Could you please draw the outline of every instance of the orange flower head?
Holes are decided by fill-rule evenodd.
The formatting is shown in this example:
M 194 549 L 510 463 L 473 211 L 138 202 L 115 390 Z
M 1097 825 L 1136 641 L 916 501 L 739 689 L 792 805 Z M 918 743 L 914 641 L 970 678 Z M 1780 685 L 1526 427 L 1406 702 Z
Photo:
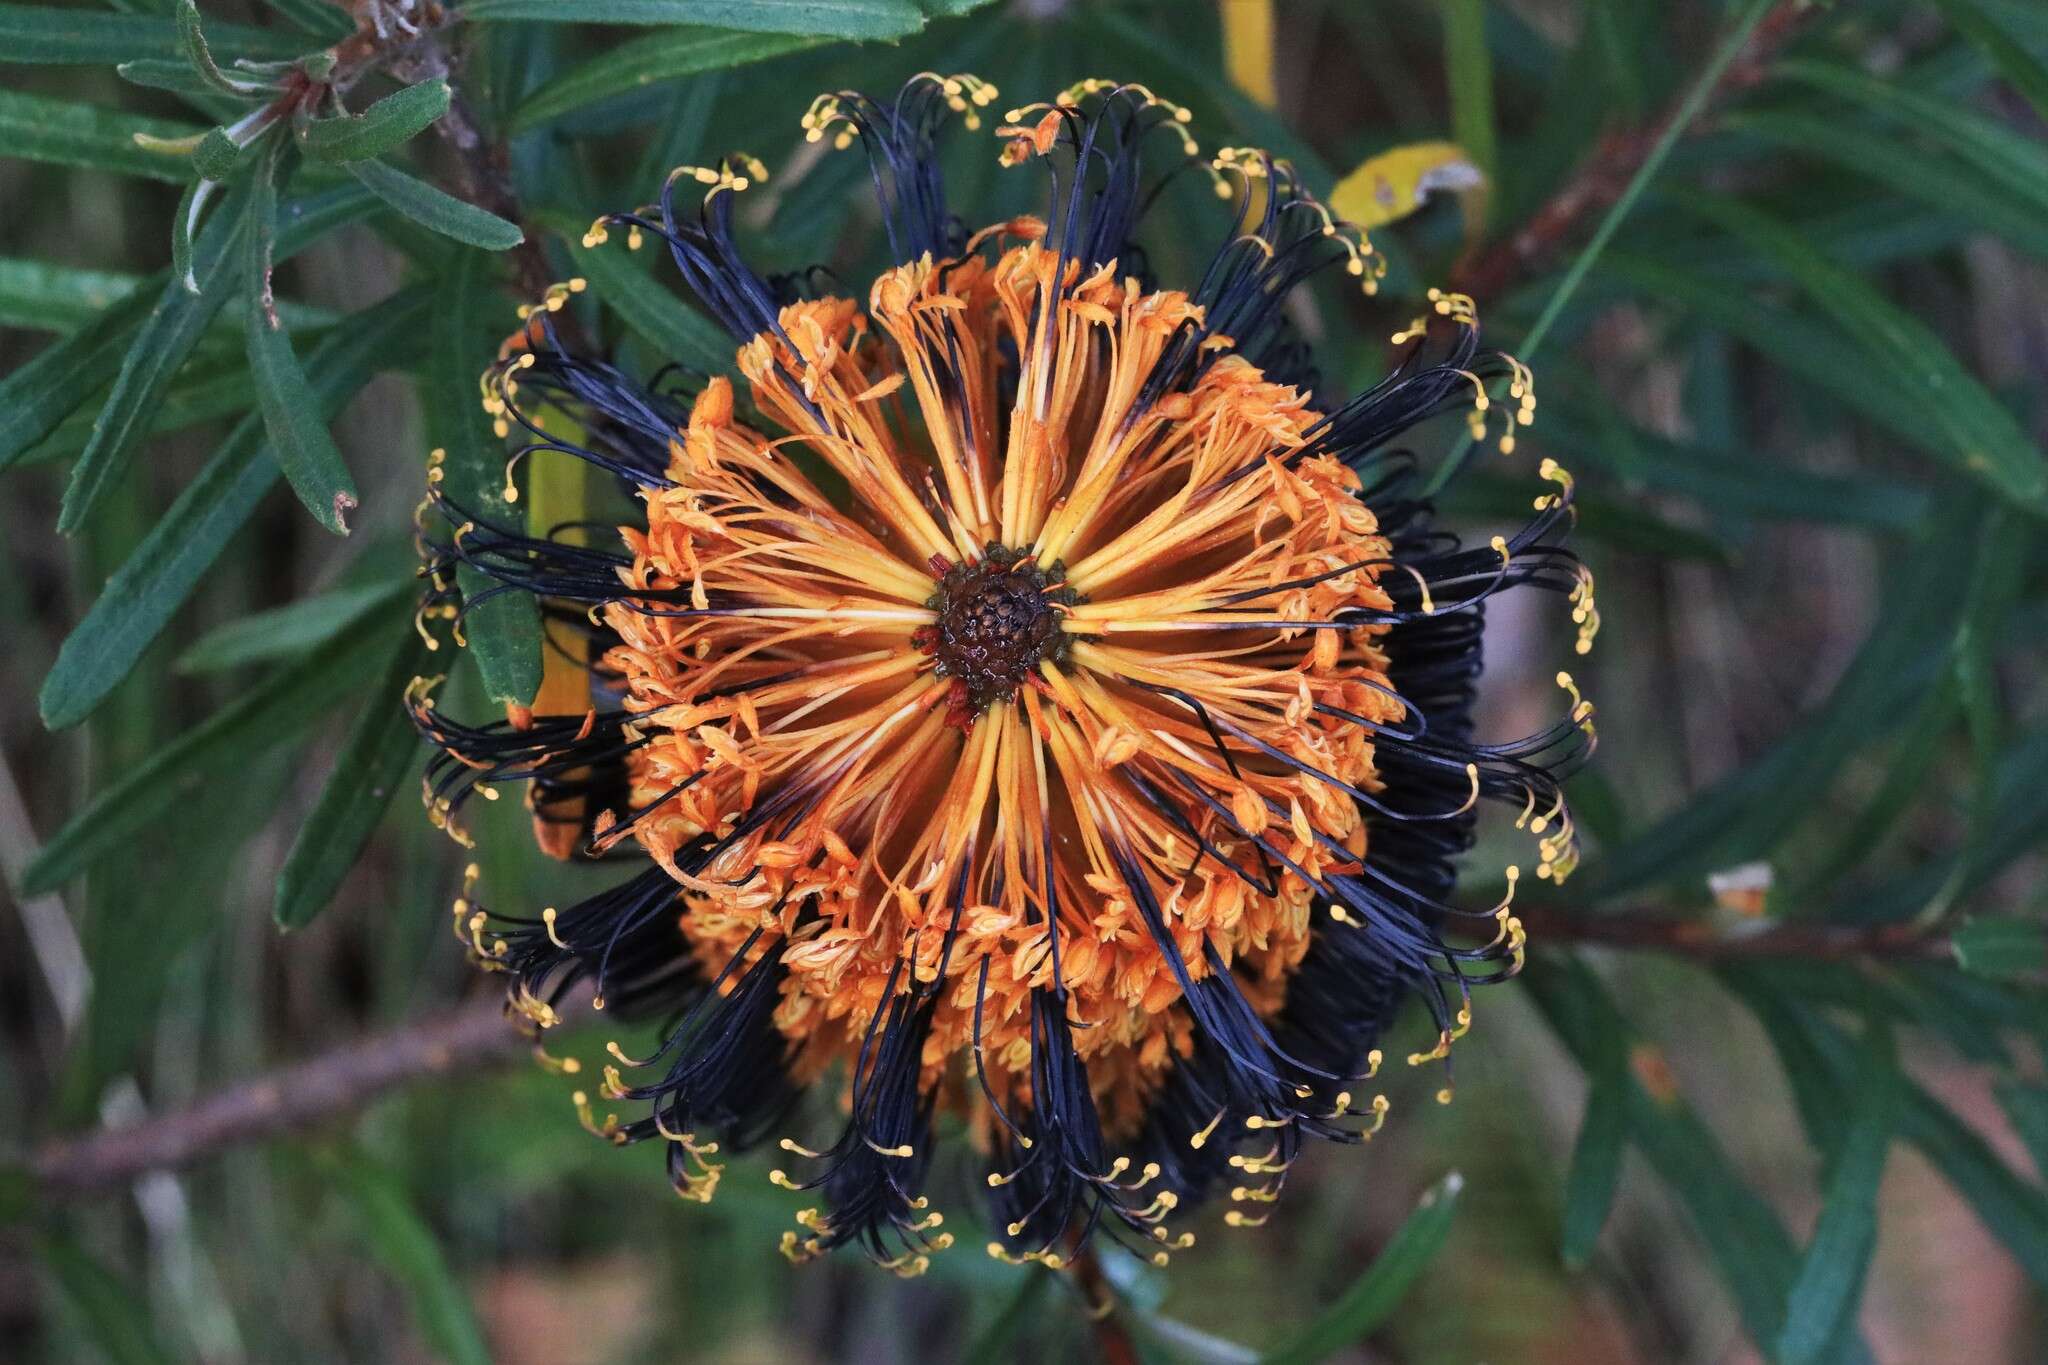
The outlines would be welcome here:
M 732 198 L 766 173 L 748 159 L 672 175 L 658 208 L 598 220 L 592 245 L 617 227 L 664 242 L 700 302 L 736 339 L 731 373 L 650 387 L 562 345 L 549 323 L 487 376 L 486 407 L 535 435 L 520 453 L 571 453 L 625 480 L 642 512 L 613 545 L 492 525 L 435 494 L 455 536 L 429 545 L 436 604 L 482 583 L 536 594 L 590 663 L 575 706 L 474 728 L 445 719 L 422 684 L 413 710 L 443 753 L 429 772 L 429 805 L 445 824 L 470 791 L 523 780 L 549 847 L 648 860 L 626 884 L 535 922 L 463 906 L 462 932 L 486 965 L 510 972 L 515 1008 L 541 1027 L 580 982 L 613 1008 L 671 1019 L 658 1054 L 607 1074 L 607 1095 L 646 1107 L 609 1137 L 666 1139 L 678 1190 L 707 1199 L 719 1172 L 709 1153 L 769 1137 L 811 1082 L 837 1077 L 841 1131 L 773 1173 L 777 1184 L 822 1192 L 784 1244 L 798 1259 L 848 1242 L 907 1272 L 949 1241 L 923 1187 L 937 1115 L 959 1111 L 984 1158 L 1000 1256 L 1061 1260 L 1098 1227 L 1163 1257 L 1192 1238 L 1171 1225 L 1204 1194 L 1229 1188 L 1233 1223 L 1259 1221 L 1304 1139 L 1365 1140 L 1389 1107 L 1367 1088 L 1395 1010 L 1414 997 L 1438 1020 L 1438 1060 L 1470 1022 L 1469 988 L 1513 972 L 1524 943 L 1510 904 L 1465 912 L 1446 899 L 1481 800 L 1508 802 L 1538 839 L 1536 875 L 1562 880 L 1575 855 L 1557 770 L 1591 750 L 1590 706 L 1521 741 L 1476 744 L 1469 723 L 1486 600 L 1524 585 L 1563 591 L 1590 640 L 1591 578 L 1557 542 L 1570 517 L 1567 477 L 1522 530 L 1469 550 L 1434 526 L 1397 437 L 1454 407 L 1505 446 L 1534 410 L 1532 378 L 1510 358 L 1480 353 L 1470 301 L 1436 294 L 1394 373 L 1347 402 L 1321 393 L 1285 309 L 1302 282 L 1333 265 L 1375 284 L 1378 262 L 1361 235 L 1330 217 L 1285 163 L 1234 148 L 1209 164 L 1220 188 L 1260 178 L 1203 279 L 1185 291 L 1151 280 L 1134 245 L 1151 142 L 1193 154 L 1185 111 L 1140 87 L 1093 81 L 1002 120 L 1005 164 L 1059 163 L 1048 213 L 966 232 L 946 210 L 932 155 L 941 124 L 994 98 L 972 78 L 922 76 L 887 105 L 846 93 L 813 104 L 805 133 L 868 147 L 897 261 L 858 299 L 795 292 L 746 268 L 732 240 Z M 693 215 L 677 204 L 687 185 L 707 187 Z

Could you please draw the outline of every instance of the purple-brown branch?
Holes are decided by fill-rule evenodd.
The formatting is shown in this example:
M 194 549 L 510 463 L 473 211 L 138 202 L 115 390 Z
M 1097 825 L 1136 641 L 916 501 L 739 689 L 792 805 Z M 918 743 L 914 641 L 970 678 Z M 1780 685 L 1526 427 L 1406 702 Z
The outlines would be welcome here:
M 186 1108 L 131 1125 L 52 1142 L 32 1159 L 29 1167 L 45 1197 L 56 1199 L 115 1188 L 144 1173 L 182 1168 L 226 1148 L 312 1128 L 356 1112 L 390 1090 L 462 1067 L 507 1060 L 531 1049 L 531 1042 L 506 1021 L 502 1000 L 493 996 L 340 1047 L 216 1092 Z

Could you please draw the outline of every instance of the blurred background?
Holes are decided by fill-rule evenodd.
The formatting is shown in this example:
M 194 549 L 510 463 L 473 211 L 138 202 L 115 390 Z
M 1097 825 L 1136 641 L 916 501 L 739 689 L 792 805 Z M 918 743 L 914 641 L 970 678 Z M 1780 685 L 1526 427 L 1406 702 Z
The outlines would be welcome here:
M 2048 536 L 2048 10 L 2032 0 L 1670 0 L 993 0 L 474 0 L 467 4 L 207 0 L 212 53 L 280 63 L 209 79 L 169 0 L 0 5 L 0 1255 L 0 1358 L 27 1361 L 837 1361 L 1061 1359 L 1656 1362 L 2041 1360 L 2048 1238 L 2042 841 L 2048 830 Z M 822 264 L 861 291 L 880 253 L 863 160 L 804 144 L 797 122 L 814 90 L 890 90 L 919 69 L 976 72 L 1021 104 L 1093 75 L 1143 81 L 1192 108 L 1201 145 L 1268 147 L 1372 232 L 1390 267 L 1376 300 L 1333 282 L 1296 311 L 1333 392 L 1369 385 L 1432 284 L 1473 293 L 1491 342 L 1533 361 L 1542 406 L 1513 455 L 1464 450 L 1456 416 L 1423 434 L 1450 521 L 1482 539 L 1526 509 L 1546 456 L 1572 469 L 1605 629 L 1585 660 L 1554 603 L 1492 617 L 1482 729 L 1504 737 L 1553 714 L 1562 665 L 1599 705 L 1600 762 L 1571 785 L 1589 856 L 1567 887 L 1522 887 L 1533 951 L 1521 981 L 1482 993 L 1446 1107 L 1434 1071 L 1391 1076 L 1392 1117 L 1368 1149 L 1313 1151 L 1265 1228 L 1197 1221 L 1200 1243 L 1163 1272 L 1105 1250 L 1096 1285 L 985 1258 L 966 1170 L 939 1184 L 962 1245 L 905 1283 L 848 1256 L 793 1270 L 775 1250 L 797 1204 L 741 1157 L 708 1208 L 668 1197 L 653 1146 L 617 1151 L 578 1127 L 566 1077 L 505 1036 L 448 925 L 467 855 L 423 820 L 395 691 L 410 672 L 411 519 L 430 446 L 474 447 L 474 374 L 548 280 L 589 277 L 570 315 L 629 369 L 707 362 L 707 325 L 665 269 L 580 245 L 591 217 L 651 198 L 668 167 L 746 148 L 774 170 L 741 215 L 751 260 L 772 271 Z M 199 174 L 270 175 L 195 139 L 325 72 L 317 51 L 367 73 L 349 105 L 444 75 L 455 93 L 409 125 L 356 129 L 382 160 L 310 161 L 283 189 L 275 293 L 303 391 L 251 369 L 248 278 L 199 233 L 194 297 L 170 279 L 181 191 Z M 1224 228 L 1205 181 L 1183 176 L 1141 235 L 1159 277 L 1190 281 Z M 485 882 L 543 904 L 589 880 L 535 854 L 509 801 L 476 815 Z M 1037 207 L 1040 181 L 999 171 L 987 127 L 947 144 L 952 206 L 973 226 Z M 362 502 L 334 535 L 275 476 L 278 450 L 319 453 L 323 414 Z M 455 660 L 445 706 L 479 715 L 522 656 Z M 1487 829 L 1461 894 L 1490 905 L 1521 843 Z M 594 1071 L 611 1032 L 580 1027 L 548 1044 Z M 299 393 L 300 428 L 256 409 Z

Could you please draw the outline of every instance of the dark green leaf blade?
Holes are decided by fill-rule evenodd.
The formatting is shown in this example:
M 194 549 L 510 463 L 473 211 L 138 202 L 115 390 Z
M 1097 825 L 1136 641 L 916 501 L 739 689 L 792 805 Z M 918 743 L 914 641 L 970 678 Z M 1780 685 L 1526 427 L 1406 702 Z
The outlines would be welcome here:
M 0 424 L 0 471 L 8 468 L 118 372 L 123 358 L 132 350 L 132 337 L 152 312 L 157 297 L 169 282 L 168 274 L 158 274 L 132 294 L 107 306 L 94 320 L 75 333 L 51 345 L 0 382 L 0 411 L 8 415 Z
M 208 633 L 177 658 L 174 670 L 188 674 L 218 672 L 282 660 L 322 645 L 372 611 L 404 596 L 413 585 L 408 579 L 386 579 L 378 582 L 312 595 L 286 605 L 236 618 Z
M 1786 1365 L 1807 1365 L 1825 1359 L 1854 1315 L 1877 1241 L 1878 1191 L 1899 1112 L 1903 1080 L 1889 1026 L 1873 1019 L 1857 1068 L 1842 1149 L 1835 1157 L 1826 1185 L 1822 1213 L 1787 1299 L 1786 1320 L 1777 1342 L 1777 1358 Z
M 306 125 L 300 132 L 301 145 L 309 161 L 337 163 L 361 161 L 382 156 L 418 135 L 448 111 L 452 94 L 446 81 L 438 78 L 402 88 L 373 104 L 361 114 L 320 119 Z
M 1597 1038 L 1598 1054 L 1587 1070 L 1589 1086 L 1584 1113 L 1566 1179 L 1560 1235 L 1560 1256 L 1567 1268 L 1578 1269 L 1588 1263 L 1613 1203 L 1626 1147 L 1629 1079 L 1626 1049 L 1619 1035 L 1603 1033 Z
M 359 1155 L 351 1154 L 323 1161 L 335 1177 L 334 1188 L 343 1197 L 369 1247 L 409 1297 L 423 1335 L 451 1365 L 489 1365 L 491 1358 L 470 1302 L 441 1253 L 438 1238 L 421 1217 L 399 1177 Z
M 922 9 L 907 0 L 581 0 L 570 6 L 551 0 L 473 0 L 463 7 L 467 19 L 562 23 L 566 22 L 656 26 L 683 25 L 740 32 L 817 36 L 848 39 L 893 39 L 919 31 L 927 19 Z
M 517 225 L 376 160 L 349 162 L 346 169 L 389 206 L 421 226 L 460 242 L 489 250 L 507 250 L 522 243 L 525 236 Z
M 476 400 L 477 377 L 496 352 L 491 313 L 503 306 L 494 290 L 490 258 L 468 252 L 458 254 L 435 290 L 428 373 L 433 390 L 425 402 L 429 439 L 445 452 L 442 491 L 481 519 L 509 528 L 522 525 L 522 512 L 504 499 L 504 449 Z M 526 592 L 490 592 L 497 585 L 484 574 L 466 567 L 458 570 L 457 583 L 466 601 L 461 634 L 490 699 L 524 705 L 532 700 L 541 685 L 543 661 L 540 619 L 535 599 Z
M 512 121 L 512 131 L 523 131 L 627 90 L 706 71 L 725 69 L 816 46 L 830 39 L 812 34 L 758 34 L 692 26 L 672 28 L 621 44 L 550 81 L 521 104 Z
M 276 673 L 122 774 L 88 801 L 40 850 L 22 874 L 22 893 L 32 895 L 57 889 L 102 859 L 121 851 L 135 832 L 190 795 L 190 788 L 215 774 L 231 770 L 249 756 L 298 737 L 322 715 L 361 688 L 367 675 L 384 662 L 384 652 L 373 644 L 373 620 L 342 634 L 328 645 Z
M 1940 141 L 2014 195 L 2025 197 L 2041 210 L 2048 210 L 2048 147 L 2021 132 L 1993 121 L 1968 103 L 1919 90 L 1902 81 L 1888 80 L 1838 63 L 1805 58 L 1788 58 L 1777 64 L 1776 73 L 1786 79 L 1863 105 L 1895 123 Z
M 195 294 L 175 277 L 163 284 L 154 307 L 134 339 L 96 423 L 93 440 L 74 465 L 57 523 L 60 533 L 74 534 L 116 481 L 124 475 L 161 402 L 165 389 L 238 282 L 236 247 L 245 228 L 250 195 L 238 189 L 215 211 L 196 245 L 193 269 L 199 288 Z
M 333 43 L 352 34 L 357 26 L 345 7 L 330 0 L 263 0 L 264 4 L 322 43 Z
M 261 421 L 253 414 L 237 426 L 208 465 L 182 491 L 156 526 L 109 580 L 91 609 L 66 639 L 41 691 L 39 702 L 44 723 L 54 730 L 78 723 L 128 674 L 281 473 L 264 445 Z M 308 361 L 322 419 L 329 420 L 378 368 L 403 363 L 426 309 L 424 298 L 405 296 L 362 311 L 314 350 Z
M 1973 0 L 1936 0 L 1936 4 L 1950 23 L 1984 53 L 2008 84 L 2028 101 L 2043 118 L 2048 118 L 2048 70 L 2019 42 L 2002 28 Z
M 1912 396 L 1924 422 L 1935 428 L 1941 439 L 1924 443 L 1965 475 L 1982 480 L 2019 505 L 2035 510 L 2048 509 L 2048 464 L 2014 417 L 1974 378 L 1930 329 L 1897 307 L 1861 277 L 1829 260 L 1793 229 L 1745 203 L 1718 195 L 1674 192 L 1671 197 L 1726 230 L 1791 273 L 1812 300 L 1861 343 Z
M 1967 919 L 1951 933 L 1950 944 L 1957 963 L 1965 971 L 1997 979 L 2036 979 L 2048 965 L 2048 926 L 2037 920 L 2002 917 Z
M 37 1241 L 38 1260 L 82 1328 L 107 1361 L 115 1365 L 168 1365 L 175 1359 L 160 1343 L 146 1308 L 146 1296 L 124 1282 L 67 1237 L 51 1236 Z
M 1797 1265 L 1797 1252 L 1775 1213 L 1739 1176 L 1723 1148 L 1680 1094 L 1663 1079 L 1652 1089 L 1643 1078 L 1665 1076 L 1655 1052 L 1632 1052 L 1627 1089 L 1628 1126 L 1636 1147 L 1681 1200 L 1716 1269 L 1734 1299 L 1746 1330 L 1755 1341 L 1773 1342 L 1782 1323 L 1785 1290 Z M 1520 979 L 1543 1015 L 1583 1067 L 1593 1067 L 1607 1043 L 1602 1035 L 1615 1034 L 1630 1048 L 1631 1029 L 1605 986 L 1584 964 L 1566 953 L 1533 954 Z
M 246 352 L 271 450 L 296 495 L 320 524 L 336 534 L 348 535 L 346 514 L 360 503 L 353 479 L 319 409 L 319 404 L 272 304 L 270 282 L 275 216 L 275 157 L 256 171 L 246 237 L 244 282 Z
M 1311 1365 L 1364 1338 L 1388 1317 L 1442 1249 L 1451 1225 L 1464 1179 L 1454 1171 L 1424 1192 L 1412 1213 L 1371 1262 L 1335 1302 L 1297 1334 L 1260 1358 L 1263 1365 Z
M 273 912 L 276 923 L 284 930 L 300 929 L 323 911 L 361 855 L 394 796 L 413 767 L 419 741 L 401 695 L 426 662 L 426 643 L 411 631 L 368 696 L 342 742 L 337 761 L 313 809 L 298 834 L 278 878 Z
M 1790 110 L 1736 110 L 1722 117 L 1720 125 L 1730 131 L 1756 136 L 1790 154 L 1820 158 L 1945 212 L 1964 215 L 1974 223 L 2039 257 L 2048 257 L 2048 229 L 2038 209 L 2029 208 L 1975 168 L 1897 136 L 1889 136 L 1848 120 Z
M 107 13 L 76 7 L 0 4 L 0 63 L 110 65 L 138 58 L 182 59 L 182 49 L 177 27 L 170 19 L 157 16 Z M 276 59 L 295 56 L 306 47 L 304 40 L 287 33 L 231 24 L 212 24 L 211 35 L 214 46 L 238 56 Z
M 138 145 L 136 135 L 168 141 L 197 136 L 203 128 L 14 90 L 0 89 L 0 156 L 176 182 L 187 180 L 190 168 L 185 158 Z

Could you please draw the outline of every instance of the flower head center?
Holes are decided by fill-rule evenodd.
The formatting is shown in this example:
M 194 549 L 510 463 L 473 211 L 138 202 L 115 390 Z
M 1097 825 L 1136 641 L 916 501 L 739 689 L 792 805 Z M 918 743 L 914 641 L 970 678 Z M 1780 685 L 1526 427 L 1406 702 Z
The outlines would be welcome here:
M 937 674 L 953 680 L 957 709 L 976 716 L 994 702 L 1011 699 L 1017 687 L 1032 676 L 1041 660 L 1059 660 L 1068 644 L 1059 609 L 1077 602 L 1080 596 L 1064 584 L 1064 567 L 1056 564 L 1050 574 L 1030 554 L 990 542 L 980 559 L 961 564 L 935 559 L 932 565 L 940 586 L 927 603 L 938 618 L 913 636 L 916 646 L 934 658 Z

